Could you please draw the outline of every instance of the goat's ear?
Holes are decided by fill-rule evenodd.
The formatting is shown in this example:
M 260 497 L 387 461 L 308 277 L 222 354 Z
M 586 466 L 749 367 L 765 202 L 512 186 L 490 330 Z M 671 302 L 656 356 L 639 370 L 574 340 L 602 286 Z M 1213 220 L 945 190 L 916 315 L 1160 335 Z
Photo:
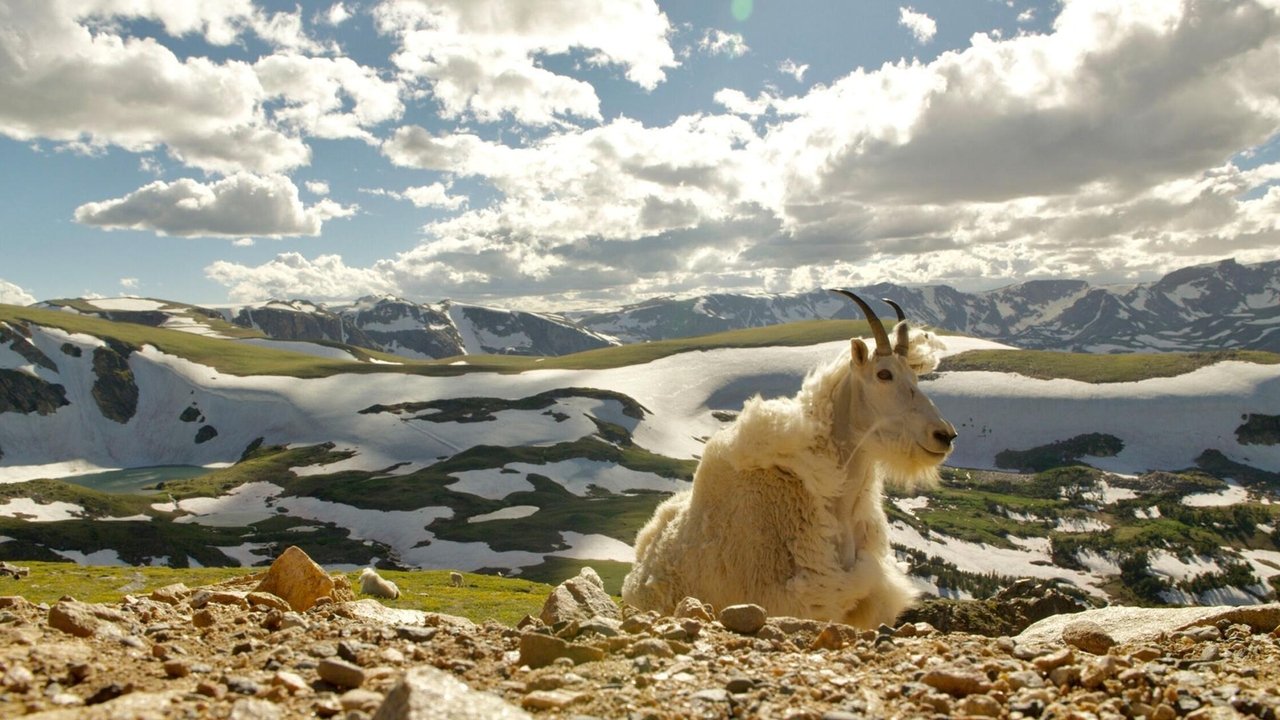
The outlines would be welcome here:
M 870 351 L 866 344 L 861 339 L 855 338 L 851 340 L 851 357 L 853 366 L 862 366 L 867 362 L 870 356 Z

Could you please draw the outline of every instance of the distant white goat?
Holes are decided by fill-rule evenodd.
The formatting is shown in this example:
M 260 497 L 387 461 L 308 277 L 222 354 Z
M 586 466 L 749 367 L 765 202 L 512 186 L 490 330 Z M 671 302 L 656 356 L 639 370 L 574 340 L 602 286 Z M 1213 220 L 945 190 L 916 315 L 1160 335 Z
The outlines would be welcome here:
M 746 602 L 760 604 L 772 614 L 831 620 L 869 629 L 891 621 L 914 600 L 916 592 L 892 555 L 881 489 L 886 479 L 906 486 L 937 481 L 937 466 L 949 455 L 956 432 L 917 385 L 917 376 L 936 367 L 937 339 L 897 323 L 894 342 L 866 303 L 848 291 L 837 291 L 859 304 L 875 334 L 875 350 L 858 338 L 833 362 L 809 374 L 795 398 L 748 401 L 736 421 L 708 441 L 691 487 L 664 501 L 636 538 L 636 562 L 623 584 L 623 600 L 642 609 L 669 612 L 687 595 L 719 607 Z
M 449 580 L 450 578 L 450 586 L 455 587 L 463 587 L 464 583 L 464 577 L 458 572 L 455 571 L 450 573 Z
M 380 576 L 373 569 L 365 567 L 360 574 L 361 592 L 365 594 L 392 599 L 398 598 L 400 593 L 395 583 Z

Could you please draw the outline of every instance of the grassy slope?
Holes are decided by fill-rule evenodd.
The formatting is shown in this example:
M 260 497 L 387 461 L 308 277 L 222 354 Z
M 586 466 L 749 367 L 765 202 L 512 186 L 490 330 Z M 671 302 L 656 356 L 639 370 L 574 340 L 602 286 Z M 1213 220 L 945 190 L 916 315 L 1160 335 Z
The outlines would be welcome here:
M 1143 353 L 1102 355 L 1048 351 L 1018 350 L 975 350 L 947 357 L 941 365 L 939 371 L 983 371 L 1015 373 L 1038 379 L 1069 379 L 1092 383 L 1132 382 L 1155 377 L 1172 377 L 1190 372 L 1202 367 L 1229 360 L 1262 364 L 1280 364 L 1280 354 L 1261 351 L 1233 350 L 1186 353 Z
M 52 604 L 65 594 L 86 602 L 119 602 L 125 594 L 141 596 L 166 585 L 181 582 L 190 587 L 221 582 L 246 575 L 244 568 L 188 568 L 89 566 L 52 562 L 23 562 L 19 564 L 32 570 L 28 577 L 15 581 L 1 578 L 0 593 L 7 595 L 22 595 L 32 602 Z M 552 586 L 528 580 L 464 573 L 465 582 L 462 588 L 449 587 L 449 571 L 380 571 L 381 575 L 395 582 L 401 590 L 401 598 L 379 601 L 390 607 L 447 613 L 480 622 L 491 618 L 512 626 L 527 614 L 537 616 Z M 342 572 L 358 590 L 358 572 Z

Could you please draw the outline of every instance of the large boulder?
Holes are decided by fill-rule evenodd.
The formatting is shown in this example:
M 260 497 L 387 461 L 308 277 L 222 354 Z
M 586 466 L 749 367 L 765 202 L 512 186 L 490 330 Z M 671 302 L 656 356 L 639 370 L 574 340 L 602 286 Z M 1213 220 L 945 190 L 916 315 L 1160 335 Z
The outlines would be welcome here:
M 579 575 L 564 581 L 552 591 L 545 602 L 540 614 L 540 619 L 548 625 L 577 620 L 585 621 L 595 617 L 603 617 L 621 620 L 621 614 L 618 606 L 603 588 L 603 583 L 596 572 L 590 567 L 585 567 L 580 571 Z
M 285 600 L 294 611 L 303 612 L 314 606 L 320 598 L 343 599 L 334 597 L 335 581 L 301 549 L 295 546 L 291 546 L 277 557 L 253 591 L 270 593 Z
M 374 716 L 374 720 L 528 720 L 533 716 L 494 695 L 474 690 L 450 674 L 430 666 L 421 666 L 412 669 L 392 688 Z
M 1117 643 L 1142 642 L 1154 640 L 1162 634 L 1175 632 L 1203 625 L 1216 625 L 1219 621 L 1247 624 L 1257 632 L 1270 632 L 1280 626 L 1280 602 L 1265 605 L 1159 608 L 1114 606 L 1065 615 L 1057 615 L 1046 618 L 1026 628 L 1016 639 L 1020 643 L 1046 642 L 1057 643 L 1062 641 L 1063 631 L 1072 623 L 1087 621 L 1094 623 L 1107 635 Z

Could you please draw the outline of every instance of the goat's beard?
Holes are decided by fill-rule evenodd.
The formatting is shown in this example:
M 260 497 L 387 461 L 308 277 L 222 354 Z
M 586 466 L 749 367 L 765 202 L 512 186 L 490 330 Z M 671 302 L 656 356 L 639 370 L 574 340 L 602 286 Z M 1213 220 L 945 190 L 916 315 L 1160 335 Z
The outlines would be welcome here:
M 928 452 L 908 437 L 894 437 L 891 442 L 885 444 L 886 451 L 879 457 L 875 458 L 882 477 L 886 485 L 902 491 L 908 492 L 935 487 L 940 482 L 939 468 L 949 454 L 940 454 Z

